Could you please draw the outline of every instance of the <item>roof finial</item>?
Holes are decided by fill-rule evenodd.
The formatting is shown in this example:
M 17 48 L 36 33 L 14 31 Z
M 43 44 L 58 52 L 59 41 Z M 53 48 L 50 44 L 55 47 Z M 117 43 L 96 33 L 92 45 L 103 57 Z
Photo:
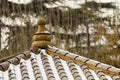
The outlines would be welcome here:
M 45 29 L 45 24 L 46 22 L 44 18 L 42 17 L 40 17 L 37 23 L 38 27 L 38 29 L 36 33 L 34 35 L 32 39 L 33 41 L 31 47 L 34 48 L 38 48 L 36 47 L 41 48 L 47 48 L 48 45 L 53 46 L 53 43 L 51 41 L 52 37 L 50 33 L 49 34 L 49 30 L 48 32 L 46 28 Z

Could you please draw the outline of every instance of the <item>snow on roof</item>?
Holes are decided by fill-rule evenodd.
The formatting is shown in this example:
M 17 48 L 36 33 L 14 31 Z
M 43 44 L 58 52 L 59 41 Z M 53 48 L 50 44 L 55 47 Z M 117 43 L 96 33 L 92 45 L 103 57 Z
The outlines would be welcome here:
M 4 79 L 1 80 L 10 80 L 14 79 L 21 80 L 27 80 L 25 79 L 32 80 L 49 80 L 47 79 L 52 80 L 75 80 L 73 79 L 78 80 L 91 80 L 93 79 L 98 80 L 100 76 L 101 75 L 105 75 L 101 77 L 103 78 L 101 79 L 105 78 L 104 79 L 112 80 L 113 76 L 112 78 L 108 75 L 105 74 L 100 71 L 102 70 L 92 70 L 86 65 L 82 63 L 78 65 L 76 65 L 72 59 L 65 61 L 60 58 L 60 55 L 57 56 L 57 54 L 53 55 L 48 55 L 45 50 L 41 49 L 40 48 L 40 52 L 39 54 L 35 54 L 31 52 L 24 52 L 25 56 L 24 54 L 24 58 L 26 57 L 25 55 L 28 54 L 29 54 L 32 56 L 26 59 L 28 60 L 22 59 L 22 55 L 21 58 L 21 59 L 19 64 L 15 65 L 13 63 L 17 60 L 14 60 L 15 58 L 19 58 L 21 57 L 15 56 L 17 57 L 13 57 L 14 59 L 12 61 L 8 60 L 10 65 L 8 69 L 5 72 L 1 71 L 0 72 L 0 77 Z M 3 68 L 7 66 L 5 64 L 4 66 L 1 62 L 0 64 L 0 70 L 5 69 Z M 113 68 L 109 69 L 112 70 L 112 69 Z M 75 54 L 70 54 L 73 55 Z M 63 49 L 62 51 L 64 51 Z M 58 50 L 57 52 L 59 52 Z M 19 55 L 21 55 L 20 53 Z M 105 67 L 104 65 L 103 67 Z M 66 58 L 67 60 L 67 57 Z
M 17 3 L 28 3 L 34 1 L 32 0 L 7 0 L 9 1 Z M 105 3 L 112 2 L 116 2 L 114 1 L 119 2 L 119 0 L 86 0 L 89 1 L 93 1 Z M 80 4 L 85 3 L 85 0 L 69 0 L 70 1 L 68 2 L 73 2 L 73 1 Z M 62 1 L 68 1 L 68 0 L 59 0 Z M 57 1 L 56 0 L 56 2 L 57 2 Z
M 60 7 L 65 6 L 75 9 L 76 8 L 80 8 L 80 5 L 78 4 L 84 4 L 85 2 L 85 0 L 59 0 L 61 1 L 56 1 L 55 3 L 51 5 L 52 4 L 44 4 L 49 8 L 54 8 L 60 6 L 58 7 L 62 6 Z M 120 5 L 120 0 L 87 0 L 88 2 L 93 1 L 100 3 L 107 3 L 111 2 L 116 3 L 114 4 L 120 8 L 119 3 Z M 8 1 L 19 4 L 27 4 L 32 2 L 34 0 L 8 0 Z M 72 5 L 72 6 L 71 7 L 71 5 Z M 63 8 L 62 7 L 62 9 L 63 9 Z
M 74 9 L 82 7 L 79 5 L 81 2 L 80 0 L 64 0 L 59 2 L 57 1 L 54 3 L 50 4 L 46 3 L 45 5 L 47 8 L 51 8 L 62 7 L 66 7 L 64 6 Z
M 45 4 L 47 8 L 53 8 L 65 6 L 73 9 L 80 8 L 81 7 L 80 4 L 85 4 L 86 1 L 84 0 L 60 0 L 62 1 L 57 1 L 53 3 L 49 4 L 47 3 Z M 100 3 L 104 3 L 115 2 L 115 0 L 87 0 L 88 2 L 93 1 Z M 118 1 L 120 0 L 116 1 L 116 2 L 120 2 Z
M 8 0 L 8 1 L 19 4 L 27 4 L 32 2 L 34 0 Z

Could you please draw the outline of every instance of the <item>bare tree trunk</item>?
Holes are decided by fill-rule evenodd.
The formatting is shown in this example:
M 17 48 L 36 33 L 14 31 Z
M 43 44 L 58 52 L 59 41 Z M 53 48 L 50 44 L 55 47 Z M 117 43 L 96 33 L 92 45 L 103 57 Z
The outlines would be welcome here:
M 0 55 L 1 53 L 1 26 L 0 28 Z M 1 20 L 0 22 L 0 27 L 1 25 Z
M 85 23 L 87 35 L 87 53 L 90 58 L 90 36 L 89 31 L 88 20 L 86 20 Z M 88 8 L 87 4 L 87 0 L 85 0 L 86 4 L 86 10 L 85 8 L 86 12 L 86 19 L 90 18 L 88 17 L 88 13 L 87 6 Z

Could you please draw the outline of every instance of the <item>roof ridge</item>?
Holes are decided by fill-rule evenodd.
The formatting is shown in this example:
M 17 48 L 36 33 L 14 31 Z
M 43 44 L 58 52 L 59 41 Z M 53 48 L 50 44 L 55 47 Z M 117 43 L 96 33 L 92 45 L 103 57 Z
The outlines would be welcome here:
M 73 53 L 67 51 L 54 47 L 48 46 L 47 51 L 47 53 L 51 55 L 52 54 L 56 54 L 60 56 L 62 56 L 63 60 L 64 58 L 71 59 L 77 64 L 83 63 L 87 65 L 90 69 L 94 70 L 97 69 L 101 70 L 106 74 L 112 75 L 115 74 L 120 76 L 120 69 L 110 65 L 103 63 L 102 63 L 98 61 L 87 58 Z

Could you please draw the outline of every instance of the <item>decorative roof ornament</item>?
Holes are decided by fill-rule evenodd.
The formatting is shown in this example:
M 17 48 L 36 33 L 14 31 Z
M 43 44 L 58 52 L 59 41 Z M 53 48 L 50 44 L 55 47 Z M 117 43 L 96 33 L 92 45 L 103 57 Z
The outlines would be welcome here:
M 45 29 L 46 20 L 42 17 L 40 17 L 37 23 L 38 27 L 38 29 L 36 33 L 34 33 L 34 35 L 32 39 L 32 41 L 33 41 L 31 46 L 33 49 L 36 48 L 42 48 L 43 49 L 47 48 L 48 45 L 53 46 L 53 43 L 51 41 L 52 37 L 50 33 L 49 34 L 49 30 L 48 32 L 46 28 Z

